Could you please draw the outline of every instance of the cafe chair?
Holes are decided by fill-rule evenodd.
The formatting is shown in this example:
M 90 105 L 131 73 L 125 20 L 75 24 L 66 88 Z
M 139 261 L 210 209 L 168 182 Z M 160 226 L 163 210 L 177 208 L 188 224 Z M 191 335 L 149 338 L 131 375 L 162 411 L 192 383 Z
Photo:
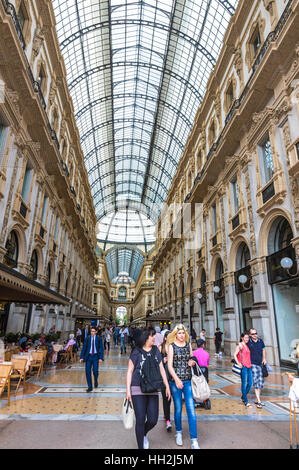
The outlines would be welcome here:
M 12 368 L 12 365 L 4 364 L 0 364 L 0 398 L 6 387 L 7 387 L 8 406 L 9 404 L 10 406 L 10 376 Z
M 47 349 L 42 349 L 43 354 L 44 356 L 43 358 L 42 373 L 46 373 L 47 367 L 47 357 L 48 353 Z
M 16 394 L 19 388 L 19 387 L 22 380 L 23 378 L 23 385 L 25 385 L 26 379 L 26 374 L 27 358 L 12 358 L 12 372 L 10 376 L 10 379 L 19 379 L 15 392 Z
M 60 359 L 60 363 L 64 363 L 63 362 L 67 363 L 71 360 L 72 350 L 72 346 L 69 346 L 66 351 L 61 351 L 60 355 L 61 361 Z
M 32 354 L 32 361 L 29 368 L 30 374 L 36 369 L 38 369 L 37 373 L 37 377 L 39 377 L 40 374 L 43 369 L 44 355 L 43 351 L 34 351 L 30 354 Z

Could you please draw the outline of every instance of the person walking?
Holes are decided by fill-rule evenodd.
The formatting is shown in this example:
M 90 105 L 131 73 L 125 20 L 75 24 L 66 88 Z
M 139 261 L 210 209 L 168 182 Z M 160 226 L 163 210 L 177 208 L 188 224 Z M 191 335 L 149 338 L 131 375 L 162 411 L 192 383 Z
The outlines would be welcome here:
M 81 340 L 82 332 L 80 328 L 81 327 L 78 327 L 76 333 L 76 339 L 78 347 L 79 350 L 81 346 Z
M 195 327 L 192 327 L 191 332 L 191 337 L 193 341 L 196 341 L 197 337 L 197 334 L 194 328 Z
M 108 355 L 109 355 L 111 342 L 112 333 L 111 331 L 108 327 L 105 329 L 104 338 L 104 348 L 107 354 Z
M 249 402 L 247 396 L 251 388 L 253 383 L 251 361 L 251 355 L 250 350 L 248 346 L 248 343 L 250 339 L 249 332 L 245 331 L 241 336 L 241 340 L 240 344 L 236 348 L 234 354 L 234 358 L 239 367 L 241 367 L 241 388 L 242 394 L 241 399 L 247 408 L 252 408 L 252 406 Z
M 163 336 L 161 334 L 161 328 L 158 326 L 156 326 L 155 329 L 156 333 L 155 338 L 155 344 L 157 347 L 162 344 L 163 340 Z
M 86 340 L 90 333 L 89 326 L 90 325 L 86 324 L 84 329 L 83 332 L 83 336 L 81 337 L 82 339 L 83 345 L 85 341 Z
M 207 382 L 209 382 L 208 373 L 208 369 L 209 365 L 210 357 L 209 353 L 205 350 L 206 342 L 201 339 L 197 341 L 198 348 L 194 352 L 193 350 L 193 355 L 197 360 L 197 362 L 203 373 L 205 377 Z
M 264 379 L 262 371 L 262 365 L 266 365 L 266 354 L 265 345 L 262 339 L 258 338 L 258 334 L 255 328 L 251 328 L 249 331 L 250 339 L 248 343 L 248 346 L 250 350 L 252 368 L 253 384 L 255 391 L 256 399 L 255 403 L 257 408 L 261 409 L 265 405 L 261 400 L 261 392 L 264 386 Z
M 92 377 L 91 372 L 93 368 L 94 383 L 94 387 L 97 388 L 98 386 L 98 366 L 99 362 L 103 362 L 104 358 L 104 352 L 102 338 L 101 336 L 97 335 L 97 327 L 92 326 L 90 330 L 90 335 L 85 339 L 80 358 L 80 363 L 85 362 L 86 366 L 85 365 L 86 376 L 88 387 L 87 392 L 91 392 L 93 388 L 92 385 Z
M 123 351 L 126 355 L 126 349 L 128 338 L 128 336 L 129 332 L 127 327 L 123 326 L 122 325 L 120 332 L 120 338 L 121 354 L 123 354 Z
M 144 360 L 144 357 L 151 356 L 158 362 L 161 375 L 165 388 L 166 397 L 170 399 L 171 395 L 165 371 L 163 366 L 161 353 L 154 344 L 156 331 L 150 327 L 142 330 L 138 337 L 136 346 L 131 353 L 129 360 L 126 381 L 126 399 L 132 401 L 136 418 L 136 423 L 135 430 L 138 447 L 140 449 L 149 449 L 148 433 L 158 423 L 159 405 L 159 396 L 158 392 L 146 393 L 142 393 L 140 385 L 141 377 L 141 366 Z
M 214 335 L 214 339 L 216 351 L 215 356 L 219 356 L 222 355 L 221 348 L 222 341 L 222 337 L 225 333 L 225 329 L 223 333 L 218 326 Z
M 171 399 L 169 399 L 166 395 L 164 388 L 161 392 L 162 393 L 163 403 L 163 407 L 165 423 L 166 428 L 167 432 L 171 432 L 172 430 L 172 426 L 170 418 L 170 413 Z M 167 378 L 168 382 L 169 380 L 168 363 L 167 364 L 168 358 L 167 359 L 168 354 L 168 350 L 167 337 L 170 332 L 169 330 L 165 332 L 164 331 L 163 343 L 157 347 L 161 353 L 163 363 Z
M 116 326 L 114 330 L 114 342 L 115 346 L 118 346 L 119 340 L 119 334 L 120 330 L 118 326 Z
M 188 419 L 190 439 L 191 439 L 191 449 L 199 449 L 197 437 L 197 425 L 194 400 L 192 393 L 191 380 L 192 376 L 191 367 L 195 366 L 195 361 L 192 359 L 193 353 L 188 333 L 184 325 L 178 324 L 168 336 L 167 341 L 169 346 L 168 351 L 168 369 L 170 377 L 170 388 L 174 403 L 174 415 L 176 431 L 176 445 L 183 445 L 182 434 L 182 400 L 184 395 L 185 403 Z
M 200 336 L 200 339 L 198 341 L 202 340 L 206 342 L 206 330 L 204 329 L 202 329 L 199 336 Z

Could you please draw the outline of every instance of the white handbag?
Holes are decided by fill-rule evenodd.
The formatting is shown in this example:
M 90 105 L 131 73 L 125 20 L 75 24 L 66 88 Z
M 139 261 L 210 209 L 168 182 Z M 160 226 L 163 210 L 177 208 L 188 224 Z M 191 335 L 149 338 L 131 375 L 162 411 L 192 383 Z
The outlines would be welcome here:
M 134 420 L 134 410 L 132 404 L 130 400 L 124 399 L 123 405 L 122 408 L 122 416 L 123 422 L 125 429 L 132 429 Z
M 195 401 L 199 401 L 201 402 L 206 400 L 209 399 L 209 398 L 211 394 L 209 386 L 199 366 L 196 363 L 196 367 L 199 374 L 198 376 L 194 374 L 193 367 L 191 367 L 192 375 L 191 381 L 192 391 L 193 397 Z

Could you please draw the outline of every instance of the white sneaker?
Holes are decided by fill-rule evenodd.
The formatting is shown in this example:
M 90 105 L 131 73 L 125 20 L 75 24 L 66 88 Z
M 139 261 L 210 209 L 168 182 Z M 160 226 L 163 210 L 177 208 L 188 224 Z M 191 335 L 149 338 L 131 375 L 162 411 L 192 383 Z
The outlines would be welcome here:
M 195 438 L 193 439 L 191 439 L 191 449 L 200 449 L 198 442 L 199 441 Z
M 149 441 L 147 436 L 144 436 L 143 450 L 144 449 L 149 449 Z
M 175 437 L 176 439 L 176 444 L 180 446 L 184 445 L 183 444 L 182 435 L 182 431 L 178 432 L 177 431 Z

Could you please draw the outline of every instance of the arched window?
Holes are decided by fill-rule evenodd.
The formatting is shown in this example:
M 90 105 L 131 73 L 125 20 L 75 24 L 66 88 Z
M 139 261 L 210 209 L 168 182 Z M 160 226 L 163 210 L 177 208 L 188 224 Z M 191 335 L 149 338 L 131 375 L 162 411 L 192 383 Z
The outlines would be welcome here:
M 220 280 L 222 277 L 224 271 L 223 266 L 222 260 L 219 259 L 216 266 L 215 279 L 216 280 Z
M 125 286 L 121 286 L 119 289 L 118 294 L 118 298 L 123 299 L 125 299 L 127 296 L 127 290 Z
M 30 266 L 30 271 L 29 276 L 31 279 L 35 280 L 37 279 L 38 267 L 38 257 L 37 252 L 38 251 L 34 250 L 31 257 Z
M 16 232 L 12 231 L 9 236 L 6 243 L 5 247 L 7 251 L 4 257 L 5 264 L 10 267 L 12 268 L 17 267 L 18 262 L 19 250 L 18 238 Z
M 293 232 L 291 227 L 288 221 L 284 217 L 280 217 L 274 221 L 270 230 L 268 240 L 268 255 L 272 254 L 286 248 L 290 245 L 293 237 Z
M 240 270 L 240 269 L 244 268 L 249 265 L 249 261 L 251 257 L 249 249 L 246 243 L 244 242 L 242 242 L 239 247 L 238 250 L 236 260 L 236 271 Z
M 206 273 L 204 269 L 203 270 L 201 274 L 201 287 L 205 287 L 206 279 Z

